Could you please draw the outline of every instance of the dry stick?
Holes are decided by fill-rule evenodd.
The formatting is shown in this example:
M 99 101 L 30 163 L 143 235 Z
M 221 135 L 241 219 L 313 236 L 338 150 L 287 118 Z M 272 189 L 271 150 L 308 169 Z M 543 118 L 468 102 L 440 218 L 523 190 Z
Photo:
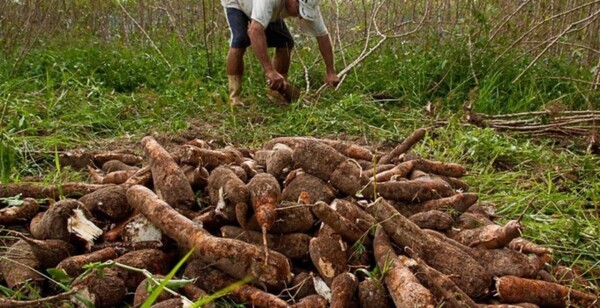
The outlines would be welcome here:
M 347 50 L 343 47 L 343 45 L 340 34 L 341 33 L 340 28 L 340 9 L 339 0 L 336 0 L 335 3 L 336 10 L 335 27 L 336 31 L 335 36 L 338 42 L 339 46 L 341 46 L 342 48 L 337 49 L 341 52 L 342 61 L 346 67 L 348 64 L 347 65 L 346 53 L 343 51 Z
M 170 24 L 172 28 L 176 29 L 176 33 L 181 42 L 187 44 L 189 48 L 190 47 L 192 48 L 194 47 L 185 37 L 181 32 L 181 31 L 180 27 L 178 27 L 170 11 L 174 10 L 171 6 L 171 1 L 165 1 L 166 7 L 166 8 L 160 7 L 162 6 L 157 6 L 157 8 L 163 10 L 166 14 L 169 20 Z
M 534 118 L 528 119 L 507 121 L 505 120 L 496 120 L 486 121 L 486 124 L 492 126 L 498 125 L 511 126 L 517 126 L 540 125 L 537 123 L 544 121 L 552 122 L 557 125 L 560 124 L 570 124 L 570 121 L 575 120 L 582 120 L 595 121 L 600 120 L 600 116 L 592 115 L 574 115 L 576 116 L 553 117 L 549 119 L 543 118 Z
M 300 62 L 302 66 L 304 75 L 305 83 L 306 83 L 305 92 L 307 92 L 308 93 L 310 89 L 310 85 L 309 70 L 305 63 L 303 57 L 301 56 L 297 56 L 299 57 L 296 57 Z
M 70 290 L 56 295 L 55 295 L 37 299 L 33 300 L 23 300 L 23 301 L 7 299 L 5 298 L 0 298 L 0 308 L 19 307 L 46 307 L 46 305 L 56 303 L 68 299 L 72 296 L 79 291 L 79 288 L 74 288 Z
M 526 131 L 538 130 L 555 128 L 567 125 L 582 123 L 593 122 L 598 120 L 598 118 L 585 118 L 581 119 L 577 119 L 561 123 L 541 125 L 533 125 L 521 127 L 517 127 L 501 125 L 492 125 L 492 127 L 497 128 L 505 129 L 509 130 Z
M 487 119 L 501 119 L 519 117 L 527 116 L 550 115 L 556 114 L 557 113 L 549 110 L 543 110 L 545 111 L 524 112 L 520 113 L 502 114 L 494 115 L 496 114 L 491 114 L 477 113 L 477 115 L 483 117 Z M 592 114 L 600 115 L 600 110 L 572 110 L 568 111 L 562 111 L 558 114 L 569 115 L 594 115 Z
M 47 198 L 54 199 L 58 199 L 61 195 L 65 197 L 70 197 L 81 196 L 105 187 L 112 186 L 115 184 L 98 184 L 76 183 L 68 183 L 53 185 L 41 186 L 36 183 L 10 183 L 6 184 L 0 185 L 0 198 L 6 198 L 15 196 L 20 194 L 22 198 L 29 198 L 42 199 Z
M 486 44 L 486 47 L 495 37 L 504 26 L 505 25 L 519 12 L 520 12 L 522 8 L 531 2 L 531 0 L 526 0 L 528 1 L 525 1 L 516 9 L 508 16 L 503 20 L 501 24 L 493 29 L 491 34 Z
M 149 41 L 152 46 L 157 52 L 170 69 L 172 69 L 172 66 L 169 61 L 168 61 L 160 50 L 148 34 L 143 28 L 129 13 L 122 4 L 121 2 L 117 2 L 120 7 L 123 11 L 132 21 L 140 30 Z
M 600 54 L 600 50 L 596 49 L 593 47 L 581 44 L 563 41 L 559 42 L 556 43 L 558 44 L 576 48 L 580 49 L 584 49 L 594 54 Z M 531 40 L 527 40 L 522 42 L 525 44 L 535 44 L 539 46 L 539 44 L 543 43 L 545 41 Z
M 544 78 L 556 80 L 565 80 L 580 83 L 586 84 L 591 86 L 591 87 L 600 85 L 600 82 L 596 81 L 597 80 L 592 81 L 582 80 L 583 79 L 572 78 L 560 76 L 546 76 L 548 77 L 544 77 Z M 586 97 L 586 102 L 587 100 L 589 104 L 589 100 Z M 538 79 L 542 79 L 540 78 L 535 78 Z
M 600 86 L 600 70 L 597 69 L 595 75 L 594 80 L 594 84 L 589 88 L 594 91 L 598 89 L 598 86 Z M 596 65 L 596 67 L 600 67 L 600 56 Z
M 383 156 L 378 162 L 378 164 L 386 164 L 390 163 L 402 154 L 407 152 L 418 142 L 423 139 L 428 130 L 420 128 L 416 130 L 409 136 L 398 145 L 391 151 Z
M 513 50 L 514 46 L 522 40 L 529 34 L 542 25 L 546 23 L 555 19 L 571 13 L 580 9 L 600 3 L 600 0 L 595 0 L 563 12 L 554 15 L 538 23 L 531 28 L 523 34 L 507 47 L 504 52 L 503 52 L 495 58 L 491 66 L 492 67 L 509 51 Z
M 519 75 L 511 83 L 516 83 L 525 73 L 527 71 L 533 66 L 542 55 L 562 37 L 573 27 L 580 23 L 595 19 L 600 13 L 600 9 L 591 15 L 583 19 L 577 21 L 570 24 L 558 35 L 548 44 L 546 46 L 528 65 L 525 69 L 523 69 Z
M 469 67 L 471 71 L 472 76 L 476 86 L 479 87 L 479 80 L 476 73 L 474 68 L 473 53 L 473 45 L 472 41 L 471 34 L 472 33 L 468 32 L 468 46 L 467 44 L 468 49 L 469 63 Z
M 208 263 L 214 263 L 216 267 L 233 276 L 240 279 L 250 275 L 271 286 L 281 286 L 291 280 L 290 264 L 287 258 L 279 253 L 271 251 L 267 261 L 259 247 L 238 240 L 219 238 L 213 236 L 193 222 L 177 212 L 146 187 L 135 185 L 127 191 L 127 197 L 130 205 L 146 216 L 155 225 L 186 249 L 195 249 L 194 253 L 197 258 Z
M 389 38 L 399 38 L 403 37 L 408 36 L 420 30 L 429 11 L 429 7 L 428 5 L 423 17 L 419 23 L 416 28 L 411 31 L 398 35 L 392 36 L 380 35 L 381 39 L 372 47 L 368 51 L 364 50 L 361 53 L 355 60 L 338 73 L 338 77 L 342 78 L 346 77 L 344 76 L 355 67 L 361 63 L 368 57 L 376 50 L 383 45 L 384 42 Z M 327 85 L 323 84 L 314 94 L 318 94 L 325 89 Z M 368 46 L 368 39 L 365 46 Z M 338 87 L 343 83 L 341 81 Z
M 33 39 L 31 35 L 27 35 L 26 38 L 27 38 L 24 44 L 21 44 L 24 46 L 20 53 L 18 58 L 13 64 L 11 69 L 10 74 L 11 75 L 17 70 L 29 53 L 29 52 L 34 46 L 35 42 L 38 42 L 39 37 L 42 35 L 42 31 L 40 30 L 35 33 Z M 31 19 L 35 19 L 37 24 L 38 22 L 42 27 L 38 29 L 41 29 L 46 23 L 47 19 L 49 19 L 51 15 L 47 12 L 54 9 L 52 6 L 48 6 L 46 14 L 42 14 L 43 18 L 39 21 L 31 14 L 28 15 L 26 23 L 28 27 L 32 24 Z M 29 33 L 33 32 L 31 28 L 25 28 L 24 30 Z
M 362 52 L 361 50 L 361 55 L 363 55 L 367 49 L 369 45 L 371 37 L 371 27 L 375 24 L 374 22 L 374 18 L 373 18 L 369 21 L 367 21 L 367 12 L 365 7 L 364 9 L 365 3 L 366 2 L 362 1 L 363 6 L 364 10 L 363 9 L 364 15 L 365 31 L 364 31 L 366 35 L 364 46 Z M 346 74 L 342 74 L 341 72 L 337 74 L 340 79 L 340 81 L 336 88 L 336 90 L 338 89 L 345 80 L 346 78 Z M 326 84 L 323 84 L 317 91 L 316 93 L 317 95 L 325 88 Z M 378 10 L 385 2 L 385 0 L 384 0 L 378 8 L 374 11 L 373 15 L 377 14 Z
M 536 304 L 542 307 L 566 307 L 572 304 L 583 307 L 592 307 L 600 302 L 598 296 L 571 289 L 556 283 L 529 279 L 512 276 L 505 276 L 497 279 L 496 283 L 496 287 L 498 295 L 503 302 L 514 303 L 526 302 Z

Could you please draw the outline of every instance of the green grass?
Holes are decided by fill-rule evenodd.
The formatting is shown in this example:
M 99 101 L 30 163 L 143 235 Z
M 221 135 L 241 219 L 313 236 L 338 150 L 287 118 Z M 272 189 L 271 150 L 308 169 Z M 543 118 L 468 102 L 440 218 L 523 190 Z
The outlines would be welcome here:
M 68 170 L 56 171 L 54 152 L 83 147 L 99 149 L 108 143 L 137 144 L 143 135 L 154 132 L 173 135 L 186 133 L 227 143 L 256 147 L 272 137 L 299 135 L 338 137 L 365 142 L 382 150 L 394 145 L 416 128 L 434 126 L 435 119 L 424 116 L 421 108 L 430 101 L 440 106 L 439 118 L 448 121 L 415 147 L 415 151 L 428 158 L 464 164 L 470 172 L 465 179 L 480 196 L 480 203 L 494 203 L 503 222 L 523 215 L 526 237 L 556 250 L 555 262 L 579 266 L 585 270 L 598 267 L 600 256 L 600 227 L 597 220 L 600 207 L 600 157 L 585 153 L 573 143 L 559 149 L 549 140 L 500 134 L 492 130 L 461 126 L 461 105 L 471 102 L 477 112 L 502 113 L 538 110 L 551 104 L 559 104 L 568 109 L 587 109 L 590 102 L 600 102 L 600 94 L 570 81 L 551 79 L 550 76 L 571 76 L 589 80 L 590 71 L 573 66 L 565 59 L 550 59 L 533 67 L 516 83 L 512 82 L 531 59 L 493 61 L 499 52 L 476 43 L 473 60 L 464 51 L 464 41 L 451 41 L 446 45 L 409 46 L 391 42 L 350 73 L 339 91 L 327 90 L 317 97 L 309 95 L 305 102 L 286 107 L 272 105 L 265 96 L 265 82 L 257 62 L 249 53 L 246 58 L 247 70 L 244 93 L 249 108 L 233 111 L 226 103 L 226 77 L 223 71 L 225 49 L 215 50 L 213 67 L 209 68 L 203 54 L 174 40 L 159 45 L 172 66 L 171 70 L 154 49 L 147 46 L 125 46 L 82 40 L 78 43 L 48 45 L 31 51 L 18 66 L 14 66 L 16 54 L 0 57 L 0 168 L 2 182 L 18 182 L 32 176 L 48 183 L 83 176 Z M 320 86 L 323 75 L 322 63 L 316 62 L 309 72 L 312 92 Z M 290 79 L 302 88 L 306 86 L 301 63 L 294 61 Z M 306 63 L 313 63 L 316 55 L 300 45 L 297 54 Z M 586 272 L 586 278 L 598 285 L 600 272 Z M 373 99 L 373 94 L 390 99 L 384 100 Z

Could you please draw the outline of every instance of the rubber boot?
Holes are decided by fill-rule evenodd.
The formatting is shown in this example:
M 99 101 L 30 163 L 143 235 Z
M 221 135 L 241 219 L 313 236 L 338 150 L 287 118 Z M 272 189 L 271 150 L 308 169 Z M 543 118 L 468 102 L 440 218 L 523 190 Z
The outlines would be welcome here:
M 244 106 L 244 104 L 242 100 L 241 101 L 242 79 L 242 75 L 228 75 L 228 82 L 229 96 L 230 104 L 233 106 Z

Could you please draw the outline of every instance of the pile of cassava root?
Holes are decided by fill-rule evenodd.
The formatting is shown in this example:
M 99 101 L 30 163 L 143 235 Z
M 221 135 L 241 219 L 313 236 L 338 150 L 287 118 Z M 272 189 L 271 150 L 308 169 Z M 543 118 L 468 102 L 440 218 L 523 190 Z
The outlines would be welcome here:
M 493 207 L 476 203 L 479 195 L 468 192 L 469 186 L 460 179 L 468 171 L 461 165 L 422 158 L 409 150 L 427 133 L 420 128 L 389 152 L 381 153 L 362 146 L 333 140 L 302 137 L 277 137 L 256 150 L 228 147 L 218 149 L 201 140 L 193 140 L 168 151 L 150 135 L 141 140 L 145 156 L 123 153 L 78 151 L 61 156 L 61 165 L 88 168 L 92 183 L 67 183 L 45 186 L 28 183 L 0 185 L 3 250 L 0 265 L 3 284 L 22 296 L 37 292 L 37 298 L 0 298 L 0 307 L 49 306 L 70 302 L 78 306 L 112 307 L 125 305 L 140 306 L 154 287 L 188 251 L 194 251 L 173 278 L 184 283 L 169 284 L 152 307 L 182 307 L 241 281 L 247 282 L 226 294 L 232 301 L 258 307 L 598 307 L 598 297 L 575 270 L 559 266 L 550 267 L 552 251 L 521 237 L 522 224 L 516 219 L 500 225 L 494 221 Z M 73 278 L 62 288 L 42 274 L 48 269 L 61 270 Z

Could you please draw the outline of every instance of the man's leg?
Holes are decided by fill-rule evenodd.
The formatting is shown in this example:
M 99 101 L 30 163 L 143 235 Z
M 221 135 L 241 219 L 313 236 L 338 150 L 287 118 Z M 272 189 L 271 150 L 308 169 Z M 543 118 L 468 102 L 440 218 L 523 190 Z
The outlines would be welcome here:
M 292 36 L 284 21 L 280 19 L 269 24 L 266 30 L 267 40 L 268 47 L 274 47 L 276 48 L 273 60 L 273 65 L 276 71 L 284 77 L 287 83 L 288 74 L 291 62 L 291 56 L 294 45 L 294 41 Z M 270 90 L 269 95 L 273 100 L 283 102 L 290 102 L 290 98 L 282 96 L 279 92 Z
M 231 47 L 228 52 L 227 57 L 227 75 L 243 75 L 244 71 L 244 62 L 243 58 L 246 50 L 246 48 L 237 48 Z
M 244 104 L 241 98 L 242 85 L 244 69 L 244 63 L 243 59 L 246 48 L 236 48 L 230 47 L 227 57 L 227 65 L 228 85 L 228 89 L 230 104 L 234 106 L 243 106 Z
M 247 33 L 249 19 L 242 11 L 232 8 L 226 8 L 226 15 L 231 33 L 231 37 L 230 48 L 227 57 L 227 65 L 226 69 L 228 77 L 228 88 L 230 104 L 234 106 L 244 106 L 243 102 L 241 98 L 242 84 L 244 69 L 244 61 L 243 59 L 246 49 L 250 44 L 250 40 Z
M 283 75 L 287 82 L 287 77 L 289 70 L 291 62 L 291 58 L 292 48 L 282 47 L 277 47 L 275 53 L 273 63 L 275 70 L 282 75 Z

